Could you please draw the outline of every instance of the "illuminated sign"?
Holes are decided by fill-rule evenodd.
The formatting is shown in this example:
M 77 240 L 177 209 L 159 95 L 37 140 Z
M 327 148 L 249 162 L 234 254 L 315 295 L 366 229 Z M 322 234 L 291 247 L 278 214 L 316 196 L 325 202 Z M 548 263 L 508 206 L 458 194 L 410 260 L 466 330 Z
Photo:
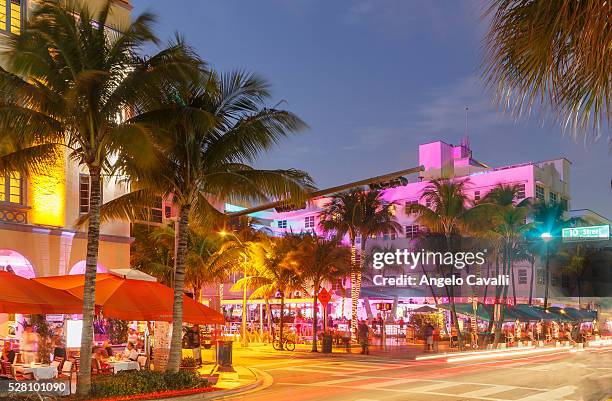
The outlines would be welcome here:
M 562 238 L 565 240 L 592 239 L 608 239 L 610 236 L 610 225 L 601 225 L 599 226 L 576 227 L 570 228 L 564 228 L 562 231 Z

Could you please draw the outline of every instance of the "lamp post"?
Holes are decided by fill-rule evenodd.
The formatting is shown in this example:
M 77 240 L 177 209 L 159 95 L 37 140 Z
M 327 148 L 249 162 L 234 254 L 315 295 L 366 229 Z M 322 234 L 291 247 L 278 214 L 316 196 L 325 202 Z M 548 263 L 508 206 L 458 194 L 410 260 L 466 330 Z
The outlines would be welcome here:
M 243 276 L 245 280 L 243 287 L 242 309 L 241 330 L 241 344 L 244 348 L 248 346 L 248 340 L 246 335 L 247 329 L 247 287 L 246 283 L 247 273 L 247 256 L 245 251 L 244 255 L 243 270 Z M 221 231 L 219 234 L 223 237 L 230 235 L 234 237 L 243 248 L 245 244 L 240 240 L 238 236 L 233 233 L 229 233 L 225 231 Z
M 544 306 L 544 310 L 547 310 L 548 302 L 549 282 L 550 278 L 549 267 L 549 261 L 550 257 L 549 248 L 549 244 L 552 239 L 552 236 L 550 232 L 545 232 L 540 235 L 546 245 L 546 254 L 545 277 L 545 283 Z

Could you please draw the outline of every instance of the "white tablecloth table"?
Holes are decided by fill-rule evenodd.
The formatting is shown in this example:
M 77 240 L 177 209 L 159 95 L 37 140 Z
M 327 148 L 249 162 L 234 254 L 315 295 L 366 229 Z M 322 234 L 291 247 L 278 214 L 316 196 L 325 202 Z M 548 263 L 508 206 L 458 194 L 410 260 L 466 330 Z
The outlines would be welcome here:
M 114 373 L 125 370 L 140 370 L 140 366 L 137 361 L 117 361 L 115 362 L 107 362 L 113 367 Z
M 24 374 L 32 374 L 35 380 L 40 380 L 57 378 L 58 375 L 57 368 L 54 366 L 39 364 L 34 365 L 36 366 L 22 365 L 15 365 L 15 371 Z

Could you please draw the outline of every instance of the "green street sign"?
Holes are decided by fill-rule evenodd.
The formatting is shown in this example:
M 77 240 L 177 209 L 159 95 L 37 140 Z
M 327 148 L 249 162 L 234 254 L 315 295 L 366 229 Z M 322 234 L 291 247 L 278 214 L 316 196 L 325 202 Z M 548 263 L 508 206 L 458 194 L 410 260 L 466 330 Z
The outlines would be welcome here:
M 572 240 L 589 239 L 593 240 L 602 239 L 610 239 L 610 225 L 600 225 L 598 226 L 576 227 L 570 228 L 566 228 L 562 229 L 562 236 L 563 240 Z

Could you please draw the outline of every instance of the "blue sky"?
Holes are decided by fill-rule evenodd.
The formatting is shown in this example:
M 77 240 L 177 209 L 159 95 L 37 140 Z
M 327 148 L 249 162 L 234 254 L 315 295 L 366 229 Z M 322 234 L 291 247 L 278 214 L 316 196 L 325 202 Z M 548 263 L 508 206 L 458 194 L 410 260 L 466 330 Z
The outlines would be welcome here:
M 158 32 L 161 38 L 170 38 L 176 30 L 215 68 L 221 70 L 246 69 L 260 74 L 272 83 L 274 104 L 284 99 L 286 108 L 296 113 L 309 124 L 310 129 L 284 143 L 258 163 L 259 167 L 304 169 L 312 175 L 320 188 L 418 165 L 418 144 L 439 139 L 458 144 L 465 131 L 465 105 L 469 107 L 469 135 L 475 158 L 493 166 L 566 157 L 573 163 L 571 183 L 572 208 L 590 208 L 612 219 L 612 194 L 610 187 L 612 160 L 605 138 L 591 146 L 563 136 L 558 126 L 541 123 L 538 115 L 517 120 L 496 110 L 480 79 L 481 43 L 487 24 L 481 19 L 482 3 L 470 1 L 340 0 L 175 1 L 133 0 L 134 14 L 148 10 L 158 14 Z

